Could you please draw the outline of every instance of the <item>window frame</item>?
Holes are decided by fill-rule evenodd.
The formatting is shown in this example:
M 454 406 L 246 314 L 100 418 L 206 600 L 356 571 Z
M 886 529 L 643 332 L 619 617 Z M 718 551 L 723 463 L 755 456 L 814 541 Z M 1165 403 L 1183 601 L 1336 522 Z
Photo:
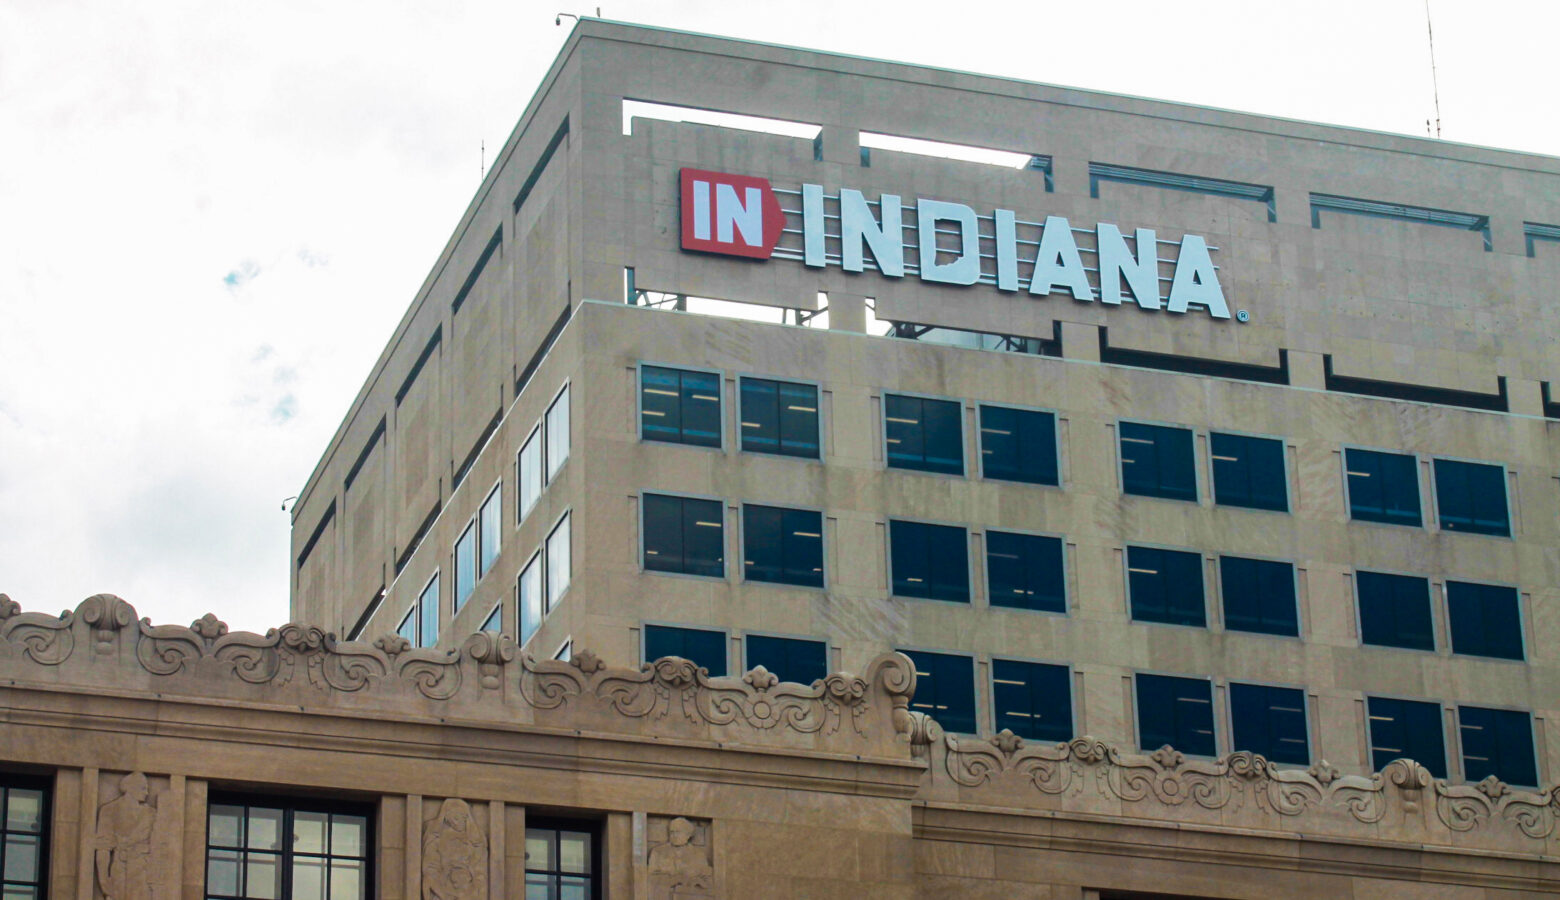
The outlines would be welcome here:
M 901 643 L 893 645 L 892 649 L 896 652 L 906 651 L 967 659 L 971 667 L 972 677 L 971 684 L 972 688 L 973 722 L 976 729 L 972 732 L 953 731 L 947 728 L 945 722 L 937 721 L 949 734 L 978 736 L 982 733 L 990 733 L 990 724 L 983 712 L 984 707 L 990 706 L 992 698 L 988 696 L 984 705 L 981 696 L 982 681 L 978 667 L 980 660 L 979 654 L 960 650 L 952 650 L 945 648 L 929 648 L 924 645 Z M 914 710 L 914 701 L 912 697 L 910 709 Z
M 458 533 L 450 552 L 450 566 L 452 571 L 451 612 L 452 619 L 460 613 L 473 594 L 482 577 L 477 574 L 480 566 L 479 527 L 477 523 L 477 515 L 473 514 Z M 471 539 L 472 564 L 471 568 L 473 579 L 464 599 L 460 595 L 460 544 L 469 534 Z
M 815 635 L 806 635 L 760 630 L 743 630 L 739 636 L 741 651 L 742 675 L 753 669 L 749 659 L 748 637 L 756 637 L 810 642 L 823 645 L 825 678 L 832 673 L 832 668 L 830 652 L 831 648 L 827 637 Z
M 737 506 L 737 545 L 743 564 L 737 578 L 738 583 L 770 586 L 783 589 L 796 589 L 817 592 L 825 592 L 829 589 L 828 530 L 826 510 L 805 506 L 780 505 L 773 503 L 740 501 Z M 819 534 L 822 584 L 818 586 L 800 585 L 787 582 L 752 580 L 747 577 L 745 560 L 746 552 L 746 510 L 749 506 L 812 513 L 819 515 Z M 654 574 L 673 574 L 658 572 Z
M 1456 750 L 1457 772 L 1465 783 L 1477 783 L 1468 778 L 1462 733 L 1462 711 L 1465 707 L 1500 712 L 1516 712 L 1525 714 L 1528 718 L 1529 732 L 1529 745 L 1535 774 L 1538 784 L 1527 785 L 1516 782 L 1505 782 L 1513 786 L 1537 790 L 1545 785 L 1545 776 L 1543 770 L 1544 757 L 1539 751 L 1540 724 L 1534 710 L 1526 708 L 1502 704 L 1479 704 L 1458 702 L 1452 708 L 1452 723 L 1457 735 Z
M 1203 483 L 1202 467 L 1198 463 L 1198 429 L 1188 424 L 1137 418 L 1116 418 L 1114 427 L 1118 489 L 1120 496 L 1184 503 L 1202 506 L 1205 495 L 1209 494 L 1211 486 Z M 1190 498 L 1166 497 L 1157 495 L 1134 493 L 1127 490 L 1125 475 L 1125 459 L 1120 446 L 1124 438 L 1121 426 L 1126 424 L 1172 429 L 1188 432 L 1191 442 L 1191 465 L 1194 496 Z
M 538 418 L 517 449 L 515 455 L 517 525 L 524 523 L 530 512 L 538 506 L 547 489 L 545 451 L 545 436 L 543 432 L 543 418 Z M 539 470 L 542 476 L 535 499 L 527 506 L 524 501 L 525 479 L 522 461 L 526 448 L 534 440 L 541 440 L 538 446 Z
M 1079 726 L 1079 714 L 1082 709 L 1080 702 L 1081 698 L 1076 671 L 1071 662 L 1051 659 L 1040 659 L 1004 654 L 990 654 L 987 660 L 986 672 L 987 704 L 990 708 L 990 729 L 993 734 L 997 733 L 998 714 L 996 706 L 995 663 L 999 661 L 1064 668 L 1067 675 L 1069 711 L 1072 734 L 1067 740 L 1081 736 L 1081 730 Z M 1027 742 L 1033 739 L 1024 738 Z
M 1220 629 L 1226 633 L 1230 633 L 1285 640 L 1302 641 L 1306 639 L 1307 632 L 1301 593 L 1299 564 L 1291 558 L 1241 553 L 1220 553 L 1215 556 L 1214 565 Z M 1226 557 L 1260 562 L 1285 564 L 1289 566 L 1294 607 L 1296 634 L 1290 635 L 1231 628 L 1227 625 L 1228 609 L 1225 599 L 1223 561 Z M 1266 686 L 1285 686 L 1261 682 Z
M 555 832 L 571 831 L 591 834 L 590 885 L 589 900 L 603 900 L 608 874 L 605 869 L 605 852 L 606 828 L 604 822 L 594 819 L 580 819 L 561 817 L 526 815 L 520 841 L 523 848 L 527 838 L 526 832 L 533 828 Z M 522 853 L 519 865 L 522 896 L 525 891 L 528 876 L 531 872 Z M 554 874 L 547 870 L 538 870 L 538 874 Z
M 1444 592 L 1438 592 L 1437 583 L 1444 584 L 1425 574 L 1397 570 L 1374 568 L 1362 569 L 1356 566 L 1349 569 L 1350 583 L 1354 604 L 1355 637 L 1360 648 L 1438 655 L 1442 644 L 1440 637 L 1444 629 L 1448 646 L 1450 641 L 1450 628 L 1444 601 Z M 1423 579 L 1426 585 L 1426 601 L 1430 611 L 1431 647 L 1427 649 L 1370 643 L 1364 641 L 1363 612 L 1358 574 L 1362 573 Z M 1438 603 L 1438 593 L 1442 593 L 1442 599 Z M 1445 629 L 1437 627 L 1444 623 Z
M 727 419 L 726 378 L 723 370 L 703 367 L 659 362 L 652 360 L 636 360 L 634 372 L 635 424 L 636 443 L 675 446 L 684 448 L 724 454 L 727 450 L 727 433 L 729 426 Z M 717 401 L 719 405 L 719 445 L 715 446 L 661 440 L 652 438 L 647 440 L 644 435 L 643 370 L 645 366 L 711 375 L 717 379 Z
M 974 608 L 975 594 L 975 572 L 969 561 L 972 529 L 969 524 L 944 521 L 884 516 L 885 554 L 885 571 L 887 578 L 887 596 L 891 599 L 910 601 L 943 603 L 966 608 Z M 895 520 L 911 524 L 958 528 L 964 532 L 964 546 L 966 577 L 966 600 L 952 600 L 930 597 L 914 597 L 897 594 L 894 589 L 892 525 Z M 925 650 L 919 652 L 941 652 L 930 650 Z
M 755 372 L 738 372 L 734 374 L 736 397 L 735 401 L 738 427 L 736 438 L 736 451 L 766 457 L 795 460 L 824 464 L 826 455 L 827 439 L 823 403 L 824 391 L 823 382 L 811 379 L 774 376 Z M 816 412 L 818 428 L 818 453 L 816 457 L 771 452 L 760 450 L 748 450 L 742 446 L 741 422 L 743 421 L 742 404 L 742 381 L 746 378 L 767 381 L 812 386 L 817 393 L 818 406 Z
M 474 517 L 477 523 L 477 575 L 476 584 L 480 584 L 484 577 L 496 567 L 503 551 L 504 543 L 502 532 L 502 524 L 505 520 L 502 514 L 503 499 L 502 492 L 504 478 L 500 476 L 485 495 Z M 486 530 L 482 525 L 482 512 L 494 498 L 496 494 L 498 498 L 498 513 L 495 520 L 498 531 L 498 549 L 493 558 L 492 563 L 485 571 L 482 566 L 483 552 L 486 543 L 484 537 Z
M 1436 531 L 1464 535 L 1504 540 L 1516 540 L 1516 524 L 1512 502 L 1511 469 L 1506 463 L 1444 455 L 1430 455 L 1430 473 L 1431 515 Z M 1500 478 L 1506 515 L 1507 532 L 1503 534 L 1479 531 L 1448 529 L 1442 525 L 1440 493 L 1436 477 L 1436 466 L 1439 461 L 1462 464 L 1488 466 L 1498 468 L 1501 474 Z
M 1224 702 L 1230 752 L 1236 752 L 1234 733 L 1235 720 L 1232 687 L 1237 684 L 1256 687 L 1296 690 L 1300 693 L 1302 704 L 1301 714 L 1305 725 L 1306 750 L 1309 760 L 1303 764 L 1279 762 L 1265 756 L 1275 766 L 1288 769 L 1306 770 L 1317 761 L 1317 746 L 1315 730 L 1312 719 L 1312 699 L 1307 685 L 1284 682 L 1274 682 L 1231 678 L 1224 681 Z
M 514 636 L 518 647 L 523 649 L 532 637 L 539 633 L 547 618 L 548 612 L 546 604 L 545 547 L 539 547 L 519 568 L 515 577 L 515 585 L 514 594 L 516 603 L 515 632 Z M 530 635 L 526 635 L 524 630 L 525 620 L 525 607 L 522 593 L 524 575 L 533 565 L 538 566 L 539 589 L 541 605 L 541 617 L 536 624 L 536 628 Z
M 1343 491 L 1345 522 L 1374 526 L 1383 526 L 1395 528 L 1417 528 L 1427 531 L 1424 474 L 1421 455 L 1416 452 L 1350 444 L 1341 444 L 1339 452 L 1340 469 L 1343 485 Z M 1415 481 L 1419 504 L 1419 522 L 1416 527 L 1405 522 L 1398 523 L 1356 518 L 1353 511 L 1352 492 L 1349 481 L 1348 454 L 1350 450 L 1394 456 L 1408 456 L 1414 460 Z M 1432 475 L 1431 493 L 1434 488 Z
M 639 573 L 660 577 L 671 577 L 693 579 L 706 582 L 728 582 L 730 575 L 730 547 L 727 531 L 728 508 L 725 498 L 672 491 L 650 490 L 641 489 L 636 495 L 638 507 L 637 526 L 638 550 L 636 562 Z M 713 501 L 719 505 L 721 516 L 722 575 L 717 576 L 665 571 L 648 569 L 644 564 L 646 555 L 645 503 L 645 496 L 661 496 L 687 500 Z
M 1139 697 L 1139 680 L 1140 676 L 1200 681 L 1207 682 L 1209 689 L 1208 697 L 1210 708 L 1214 754 L 1210 755 L 1194 754 L 1181 747 L 1173 748 L 1189 759 L 1216 760 L 1221 754 L 1221 736 L 1228 732 L 1230 726 L 1216 697 L 1217 684 L 1212 676 L 1194 675 L 1156 670 L 1135 668 L 1131 670 L 1132 732 L 1133 745 L 1142 753 L 1152 753 L 1160 748 L 1144 748 L 1142 736 L 1142 704 Z
M 969 447 L 967 414 L 973 406 L 962 398 L 900 390 L 885 389 L 878 391 L 879 409 L 880 448 L 883 472 L 893 471 L 906 472 L 921 476 L 969 479 Z M 890 395 L 926 401 L 953 402 L 959 409 L 960 469 L 958 473 L 895 466 L 891 465 L 889 457 L 887 400 Z
M 655 619 L 642 619 L 639 624 L 638 633 L 638 657 L 641 664 L 655 662 L 648 655 L 648 627 L 670 628 L 685 631 L 695 631 L 719 634 L 723 637 L 723 646 L 725 654 L 726 672 L 724 676 L 711 674 L 709 678 L 732 676 L 731 629 L 717 626 L 691 625 L 683 622 Z M 741 661 L 745 662 L 745 654 Z
M 543 491 L 555 481 L 557 476 L 572 457 L 572 435 L 573 409 L 570 379 L 565 378 L 560 386 L 551 397 L 544 409 L 539 421 L 543 429 L 542 457 L 543 461 Z M 559 401 L 565 395 L 569 395 L 568 425 L 565 436 L 567 447 L 563 461 L 555 467 L 549 448 L 551 431 L 550 418 Z
M 1520 585 L 1501 581 L 1476 581 L 1448 575 L 1443 577 L 1437 582 L 1432 581 L 1432 592 L 1439 584 L 1439 601 L 1445 617 L 1446 649 L 1451 658 L 1475 659 L 1488 662 L 1527 665 L 1532 659 L 1528 632 L 1529 623 L 1524 601 L 1524 593 Z M 1517 618 L 1517 630 L 1520 643 L 1521 657 L 1515 659 L 1508 657 L 1492 656 L 1459 652 L 1455 648 L 1451 607 L 1450 584 L 1454 582 L 1485 588 L 1489 587 L 1509 589 L 1514 592 Z
M 1022 614 L 1036 614 L 1064 618 L 1069 617 L 1074 609 L 1074 599 L 1070 582 L 1071 563 L 1066 536 L 1060 533 L 1001 527 L 984 527 L 978 533 L 981 538 L 981 576 L 984 580 L 984 606 L 990 610 L 998 610 Z M 1062 611 L 1046 610 L 993 604 L 991 587 L 989 535 L 992 531 L 1031 537 L 1056 539 L 1060 542 L 1062 559 L 1062 583 L 1064 606 Z M 1003 658 L 1015 661 L 1031 661 L 1005 655 Z
M 565 508 L 553 521 L 548 528 L 539 548 L 544 557 L 543 580 L 543 595 L 545 608 L 544 619 L 563 601 L 572 585 L 573 555 L 571 508 Z M 554 536 L 562 528 L 568 528 L 567 532 L 569 567 L 568 580 L 555 598 L 553 594 L 553 576 L 551 556 L 551 543 Z
M 278 809 L 284 813 L 279 824 L 277 859 L 280 884 L 279 896 L 291 897 L 293 850 L 280 838 L 291 830 L 290 823 L 297 812 L 360 816 L 365 820 L 364 829 L 362 884 L 363 896 L 369 900 L 375 897 L 378 874 L 378 826 L 379 805 L 371 799 L 363 802 L 309 796 L 260 793 L 251 794 L 240 791 L 212 790 L 208 796 L 205 813 L 202 867 L 202 898 L 215 896 L 209 885 L 211 851 L 231 848 L 212 847 L 210 830 L 211 811 L 214 806 L 237 806 L 245 808 Z M 328 852 L 317 856 L 324 859 L 338 858 Z M 343 856 L 339 858 L 356 859 L 360 858 Z
M 1210 428 L 1207 432 L 1208 450 L 1207 468 L 1208 498 L 1211 505 L 1217 508 L 1235 509 L 1259 513 L 1294 515 L 1295 487 L 1290 469 L 1291 451 L 1288 436 Z M 1281 470 L 1284 480 L 1285 506 L 1283 510 L 1219 503 L 1217 497 L 1217 484 L 1214 465 L 1213 437 L 1216 433 L 1239 438 L 1276 441 L 1279 445 L 1281 457 Z M 1194 431 L 1194 454 L 1196 435 Z
M 1364 698 L 1363 711 L 1366 726 L 1365 735 L 1365 766 L 1373 773 L 1377 772 L 1374 761 L 1374 742 L 1370 702 L 1372 698 L 1401 702 L 1432 704 L 1436 707 L 1442 736 L 1443 758 L 1441 762 L 1442 770 L 1449 778 L 1453 770 L 1451 766 L 1453 752 L 1459 753 L 1456 762 L 1461 763 L 1460 752 L 1460 731 L 1454 734 L 1455 742 L 1447 740 L 1447 705 L 1445 701 L 1437 698 L 1418 697 L 1392 693 L 1374 693 L 1367 691 L 1361 691 Z M 1415 759 L 1419 763 L 1424 765 L 1427 761 Z
M 487 616 L 483 617 L 482 623 L 478 630 L 489 633 L 500 634 L 504 633 L 503 628 L 503 601 L 502 597 L 490 610 Z M 495 615 L 499 618 L 498 629 L 489 631 L 486 626 L 493 619 Z
M 1065 490 L 1067 481 L 1064 475 L 1065 470 L 1061 432 L 1062 413 L 1058 409 L 1010 403 L 976 401 L 972 403 L 975 416 L 975 438 L 977 462 L 975 478 L 1003 485 L 1018 484 L 1040 489 Z M 1057 483 L 1053 485 L 1035 482 L 1016 481 L 985 475 L 984 440 L 981 425 L 981 409 L 987 406 L 1021 412 L 1050 414 L 1053 418 L 1053 439 L 1057 473 Z
M 1209 605 L 1208 574 L 1208 559 L 1204 552 L 1182 546 L 1176 546 L 1145 542 L 1131 542 L 1122 545 L 1123 567 L 1121 571 L 1126 605 L 1127 623 L 1177 628 L 1199 628 L 1205 631 L 1211 631 L 1210 626 L 1211 621 Z M 1138 619 L 1134 617 L 1131 587 L 1131 571 L 1130 550 L 1133 546 L 1152 550 L 1192 554 L 1199 559 L 1202 582 L 1203 624 L 1193 625 Z M 1146 674 L 1166 674 L 1156 672 Z M 1220 608 L 1222 626 L 1222 608 Z
M 34 882 L 24 882 L 19 879 L 0 879 L 6 883 L 35 888 L 34 900 L 48 900 L 52 895 L 50 874 L 53 845 L 52 840 L 55 786 L 53 777 L 10 772 L 0 773 L 0 788 L 4 788 L 6 793 L 12 790 L 36 791 L 40 793 L 39 824 L 36 869 Z M 3 847 L 4 839 L 11 834 L 28 835 L 33 833 L 22 831 L 12 831 L 5 827 L 5 819 L 0 818 L 0 862 L 5 861 L 6 852 Z M 5 816 L 9 811 L 4 805 L 0 805 L 0 816 Z M 4 804 L 10 803 L 7 795 Z

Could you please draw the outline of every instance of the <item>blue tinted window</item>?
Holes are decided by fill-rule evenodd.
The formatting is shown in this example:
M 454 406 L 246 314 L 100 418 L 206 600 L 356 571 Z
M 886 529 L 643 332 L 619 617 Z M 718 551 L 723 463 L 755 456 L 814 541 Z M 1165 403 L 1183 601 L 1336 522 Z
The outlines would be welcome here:
M 818 390 L 812 385 L 745 377 L 740 380 L 742 450 L 752 452 L 760 452 L 816 459 L 820 457 L 818 400 Z
M 892 520 L 889 525 L 893 594 L 897 596 L 969 603 L 968 544 L 965 528 Z
M 992 664 L 994 719 L 996 730 L 1008 729 L 1022 738 L 1044 741 L 1069 741 L 1073 736 L 1070 674 L 1066 666 L 993 659 Z
M 1452 649 L 1453 653 L 1516 660 L 1524 659 L 1521 619 L 1518 592 L 1514 587 L 1447 581 L 1446 588 Z
M 982 405 L 980 409 L 980 440 L 982 475 L 988 478 L 1047 485 L 1059 485 L 1055 417 L 1052 413 Z
M 458 613 L 474 589 L 477 565 L 476 554 L 476 528 L 474 524 L 468 526 L 456 543 L 454 553 L 454 571 L 455 579 L 453 597 L 453 611 Z
M 641 432 L 643 439 L 712 447 L 721 447 L 720 379 L 718 375 L 646 365 L 641 367 Z
M 1145 496 L 1193 501 L 1197 500 L 1192 432 L 1184 428 L 1121 422 L 1120 427 L 1120 451 L 1122 463 L 1123 489 L 1125 493 Z
M 1429 583 L 1427 578 L 1360 571 L 1355 576 L 1359 607 L 1362 644 L 1431 651 L 1434 647 Z
M 422 647 L 431 647 L 437 645 L 439 626 L 439 599 L 440 593 L 439 578 L 437 573 L 425 587 L 418 600 L 418 639 L 415 646 Z
M 485 632 L 498 633 L 502 631 L 502 604 L 498 604 L 490 613 L 481 626 L 481 630 Z
M 722 676 L 727 674 L 727 638 L 724 632 L 700 629 L 653 625 L 645 625 L 644 633 L 645 661 L 652 662 L 664 657 L 673 656 L 687 659 L 708 670 L 710 676 Z
M 789 584 L 822 588 L 824 584 L 822 531 L 822 518 L 820 512 L 751 505 L 743 507 L 743 556 L 744 578 L 749 581 Z
M 1441 529 L 1499 536 L 1510 536 L 1510 529 L 1504 472 L 1500 466 L 1438 459 L 1434 463 L 1437 505 Z
M 745 638 L 747 666 L 750 670 L 761 665 L 785 682 L 808 684 L 827 677 L 827 656 L 825 643 L 821 641 L 753 635 L 749 635 Z
M 652 571 L 719 577 L 724 574 L 722 504 L 717 501 L 648 494 L 642 496 L 643 522 L 644 569 Z
M 1298 636 L 1298 624 L 1294 572 L 1291 563 L 1222 556 L 1220 562 L 1224 622 L 1226 629 L 1276 635 Z
M 1304 694 L 1299 689 L 1235 683 L 1229 685 L 1233 744 L 1232 750 L 1259 753 L 1274 762 L 1299 765 L 1310 765 Z
M 1216 756 L 1216 746 L 1210 681 L 1204 679 L 1138 674 L 1136 678 L 1136 699 L 1141 749 L 1151 751 L 1167 745 L 1187 754 L 1203 756 Z
M 990 605 L 1061 613 L 1066 612 L 1065 572 L 1062 541 L 1058 538 L 993 531 L 988 531 L 985 537 Z
M 885 394 L 884 399 L 888 467 L 963 475 L 961 406 L 957 401 L 929 399 Z
M 1132 620 L 1202 627 L 1207 623 L 1203 587 L 1203 566 L 1201 557 L 1198 553 L 1133 546 L 1127 547 L 1128 582 Z
M 1417 468 L 1414 456 L 1355 449 L 1346 449 L 1346 467 L 1351 518 L 1358 520 L 1415 526 L 1422 525 Z
M 1377 772 L 1397 758 L 1411 759 L 1423 765 L 1437 778 L 1446 778 L 1444 731 L 1441 708 L 1438 703 L 1369 697 L 1367 703 L 1372 766 Z
M 915 692 L 910 704 L 911 709 L 929 714 L 948 732 L 971 734 L 976 733 L 976 726 L 973 660 L 967 656 L 919 651 L 901 650 L 914 663 L 917 677 Z
M 1281 511 L 1288 511 L 1283 444 L 1280 440 L 1219 433 L 1210 435 L 1210 448 L 1213 466 L 1215 503 L 1221 505 Z
M 1526 786 L 1538 786 L 1531 717 L 1528 712 L 1470 707 L 1460 707 L 1458 713 L 1465 779 L 1470 782 L 1478 782 L 1491 775 L 1508 783 Z

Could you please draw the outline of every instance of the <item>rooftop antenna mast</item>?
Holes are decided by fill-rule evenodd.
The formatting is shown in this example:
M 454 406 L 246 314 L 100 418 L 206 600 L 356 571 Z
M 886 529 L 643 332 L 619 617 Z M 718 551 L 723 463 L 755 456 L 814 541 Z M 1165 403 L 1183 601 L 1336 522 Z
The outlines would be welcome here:
M 1434 135 L 1438 140 L 1441 136 L 1441 118 L 1439 109 L 1438 84 L 1434 52 L 1433 27 L 1431 20 L 1430 0 L 1425 0 L 1425 4 L 1429 44 L 1435 117 L 1434 124 Z M 1426 123 L 1428 137 L 1430 133 L 1430 123 L 1428 119 Z
M 485 139 L 482 139 L 479 143 L 480 150 L 479 175 L 479 179 L 485 176 Z

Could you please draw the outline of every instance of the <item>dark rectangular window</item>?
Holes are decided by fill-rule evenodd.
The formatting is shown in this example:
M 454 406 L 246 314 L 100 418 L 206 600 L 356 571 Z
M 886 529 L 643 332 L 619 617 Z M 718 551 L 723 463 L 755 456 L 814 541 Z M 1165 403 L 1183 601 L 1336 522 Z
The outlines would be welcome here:
M 1202 558 L 1199 553 L 1133 546 L 1127 547 L 1128 583 L 1132 620 L 1201 627 L 1206 625 Z
M 601 850 L 596 827 L 591 823 L 556 820 L 527 816 L 525 835 L 525 900 L 595 900 L 601 896 Z
M 650 494 L 643 494 L 642 498 L 643 514 L 643 562 L 645 570 L 714 577 L 724 576 L 723 506 L 719 501 Z
M 1446 778 L 1444 731 L 1441 706 L 1434 702 L 1367 697 L 1372 768 L 1378 772 L 1395 759 L 1402 758 L 1411 759 L 1423 765 L 1437 778 Z
M 1227 434 L 1214 432 L 1210 436 L 1215 502 L 1220 505 L 1280 511 L 1288 511 L 1288 506 L 1283 443 L 1276 439 Z
M 1435 459 L 1433 465 L 1440 526 L 1444 530 L 1510 537 L 1505 474 L 1502 466 L 1441 459 Z
M 980 409 L 980 441 L 982 476 L 987 478 L 1045 485 L 1059 485 L 1059 479 L 1055 417 L 1053 413 L 983 405 Z
M 248 798 L 213 796 L 209 807 L 208 826 L 206 892 L 207 900 L 242 900 L 246 898 L 310 898 L 314 900 L 363 900 L 373 894 L 371 808 L 358 806 L 252 801 Z
M 1226 629 L 1275 635 L 1298 636 L 1298 622 L 1294 570 L 1291 563 L 1226 556 L 1220 556 L 1220 567 L 1224 622 Z
M 827 676 L 827 657 L 826 646 L 823 641 L 755 635 L 749 635 L 745 638 L 747 667 L 750 671 L 760 665 L 784 681 L 802 684 L 810 684 Z
M 824 586 L 822 527 L 822 517 L 820 512 L 746 504 L 743 508 L 743 563 L 745 580 L 820 588 Z
M 1062 613 L 1066 613 L 1066 597 L 1063 546 L 1060 538 L 995 531 L 988 531 L 985 537 L 990 605 Z
M 1058 742 L 1072 740 L 1073 734 L 1070 672 L 1066 666 L 992 659 L 994 722 L 996 731 L 1007 729 L 1025 739 Z
M 1447 581 L 1446 588 L 1452 651 L 1459 654 L 1517 660 L 1524 659 L 1519 593 L 1514 587 Z
M 1170 499 L 1196 501 L 1197 497 L 1192 430 L 1184 428 L 1121 422 L 1120 427 L 1120 449 L 1124 493 Z
M 890 548 L 893 594 L 902 597 L 969 603 L 968 544 L 966 529 L 959 527 L 893 520 L 889 522 Z
M 1416 461 L 1414 455 L 1379 452 L 1349 448 L 1346 452 L 1347 483 L 1351 518 L 1358 520 L 1421 527 L 1422 521 Z
M 1463 706 L 1458 709 L 1459 726 L 1465 779 L 1469 782 L 1478 782 L 1491 775 L 1509 784 L 1536 787 L 1538 782 L 1531 715 L 1525 711 L 1503 710 Z
M 958 401 L 929 399 L 889 394 L 884 394 L 884 401 L 888 467 L 959 475 L 963 474 L 961 405 Z
M 1428 578 L 1360 571 L 1355 576 L 1362 644 L 1430 651 L 1435 650 Z
M 750 452 L 759 452 L 815 459 L 820 458 L 818 389 L 814 385 L 745 377 L 740 380 L 742 450 Z
M 913 661 L 917 677 L 915 693 L 911 701 L 911 709 L 926 713 L 938 722 L 947 732 L 970 734 L 976 733 L 976 720 L 973 660 L 967 656 L 920 651 L 900 650 Z
M 651 662 L 667 656 L 681 657 L 707 669 L 711 676 L 723 676 L 727 674 L 727 635 L 722 631 L 659 625 L 645 625 L 644 630 L 645 662 Z
M 641 367 L 640 407 L 642 439 L 719 448 L 721 444 L 720 377 L 716 374 L 645 365 Z
M 0 871 L 3 875 L 3 895 L 6 900 L 45 900 L 48 862 L 49 795 L 46 781 L 6 775 L 0 782 L 0 839 Z
M 1211 684 L 1207 679 L 1138 674 L 1136 678 L 1136 699 L 1140 748 L 1148 752 L 1169 744 L 1187 755 L 1216 756 Z
M 1300 689 L 1238 683 L 1232 682 L 1229 686 L 1233 751 L 1246 751 L 1261 754 L 1273 762 L 1298 765 L 1310 765 L 1310 759 L 1304 695 Z

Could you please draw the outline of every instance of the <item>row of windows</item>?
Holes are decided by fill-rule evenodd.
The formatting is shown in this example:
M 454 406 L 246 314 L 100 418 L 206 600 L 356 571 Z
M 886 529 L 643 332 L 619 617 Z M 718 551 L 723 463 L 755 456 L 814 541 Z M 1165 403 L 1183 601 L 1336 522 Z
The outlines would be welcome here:
M 713 499 L 644 493 L 642 497 L 642 567 L 647 571 L 711 577 L 725 577 L 724 502 Z M 822 588 L 825 583 L 821 512 L 744 503 L 741 509 L 742 578 L 746 581 Z M 1064 541 L 1056 536 L 989 530 L 984 534 L 986 587 L 991 605 L 1056 613 L 1068 611 Z M 971 597 L 967 528 L 892 519 L 888 524 L 890 582 L 893 596 L 967 603 Z M 1202 553 L 1129 544 L 1125 552 L 1128 604 L 1133 621 L 1201 627 L 1209 624 Z M 1296 570 L 1290 562 L 1222 555 L 1218 559 L 1218 582 L 1225 629 L 1294 638 L 1300 635 Z M 1430 582 L 1425 577 L 1361 571 L 1354 574 L 1361 640 L 1366 645 L 1435 651 Z M 1446 619 L 1453 653 L 1516 660 L 1525 658 L 1519 593 L 1514 587 L 1457 581 L 1445 582 Z
M 722 446 L 721 374 L 645 365 L 640 369 L 640 418 L 642 439 L 718 448 Z M 888 467 L 963 476 L 966 472 L 962 401 L 889 393 L 882 396 L 885 455 Z M 744 376 L 738 379 L 742 451 L 821 459 L 818 389 L 815 385 Z M 985 478 L 1052 486 L 1060 485 L 1056 416 L 1051 412 L 977 403 L 980 473 Z M 1199 498 L 1192 428 L 1122 421 L 1118 430 L 1122 489 L 1126 494 L 1196 502 Z M 1284 445 L 1276 438 L 1215 432 L 1209 435 L 1214 500 L 1218 505 L 1287 512 L 1289 504 Z M 1409 454 L 1346 448 L 1345 459 L 1348 506 L 1354 520 L 1422 526 L 1417 457 Z M 1510 536 L 1505 470 L 1501 465 L 1437 458 L 1433 462 L 1438 520 L 1444 530 L 1500 536 Z
M 989 693 L 993 727 L 1036 741 L 1065 741 L 1074 737 L 1072 671 L 1065 665 L 992 658 Z M 1168 744 L 1190 755 L 1213 756 L 1219 754 L 1211 679 L 1139 673 L 1134 678 L 1139 747 L 1148 751 Z M 1257 752 L 1276 762 L 1304 766 L 1312 762 L 1305 692 L 1295 687 L 1231 681 L 1227 694 L 1231 750 Z M 1492 774 L 1511 784 L 1537 785 L 1531 716 L 1528 712 L 1459 705 L 1456 715 L 1464 777 L 1473 782 Z M 1438 702 L 1367 696 L 1371 763 L 1378 770 L 1400 756 L 1415 759 L 1443 779 L 1447 772 L 1442 707 Z M 927 713 L 954 733 L 977 733 L 976 668 L 971 656 L 904 649 L 917 668 L 917 689 L 910 707 Z M 827 650 L 824 641 L 748 634 L 742 639 L 748 669 L 761 665 L 784 680 L 807 684 L 825 675 Z M 679 655 L 709 669 L 712 675 L 727 675 L 727 633 L 719 630 L 647 624 L 643 627 L 645 661 Z

